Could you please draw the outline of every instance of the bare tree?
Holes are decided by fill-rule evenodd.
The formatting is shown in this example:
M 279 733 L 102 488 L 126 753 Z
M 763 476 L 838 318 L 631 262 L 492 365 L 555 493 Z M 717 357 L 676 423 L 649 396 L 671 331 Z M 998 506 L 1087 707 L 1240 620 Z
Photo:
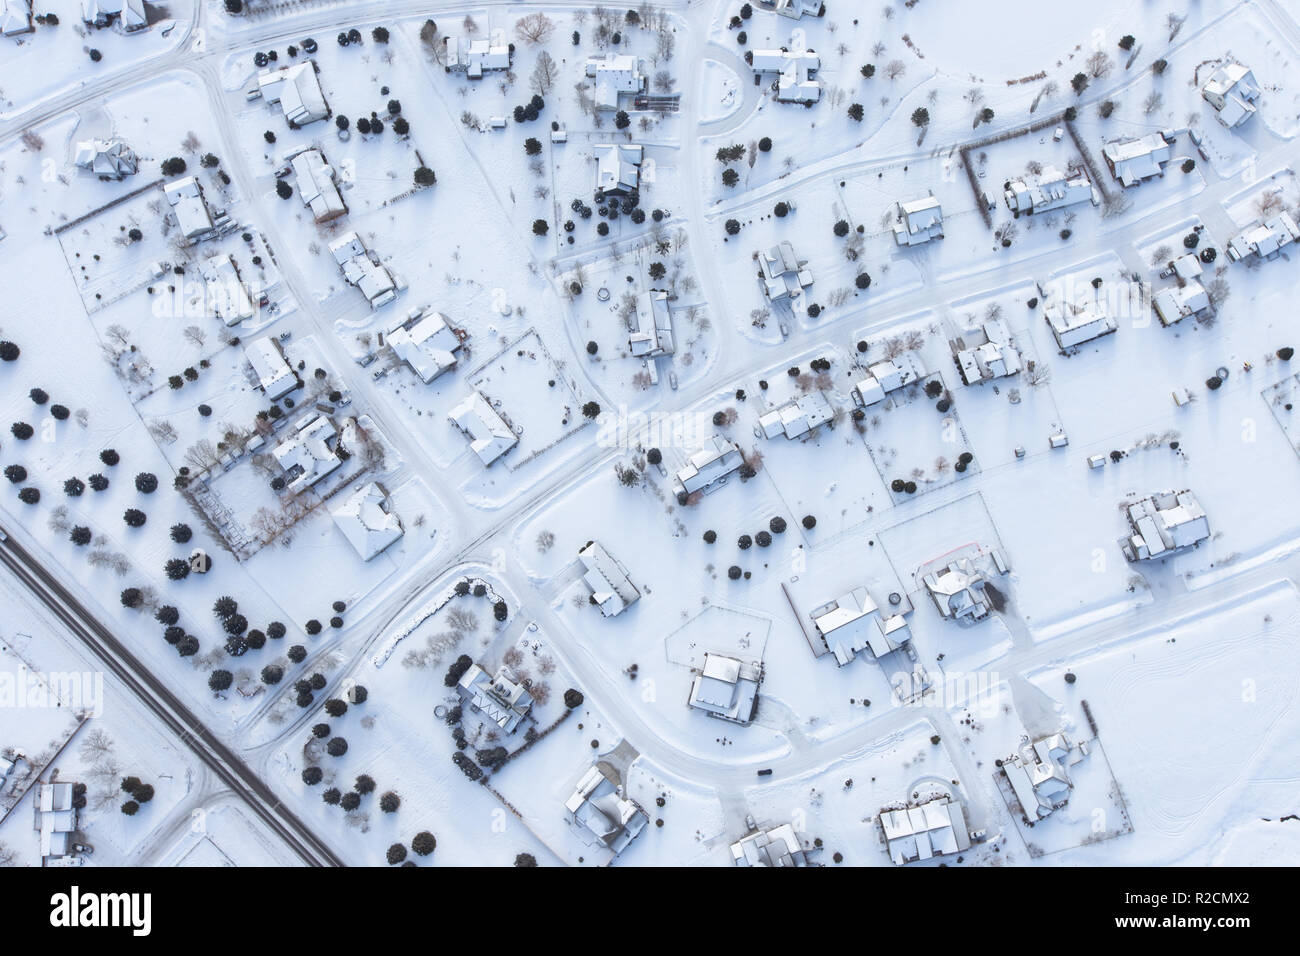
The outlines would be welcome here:
M 535 93 L 544 96 L 550 92 L 559 74 L 558 68 L 550 54 L 544 50 L 539 53 L 536 65 L 530 77 L 530 86 Z
M 555 31 L 555 23 L 541 11 L 526 15 L 515 23 L 515 31 L 517 38 L 532 45 L 542 44 L 548 41 Z
M 905 74 L 906 70 L 906 65 L 903 61 L 895 59 L 890 61 L 885 68 L 885 74 L 888 79 L 892 81 L 896 80 Z

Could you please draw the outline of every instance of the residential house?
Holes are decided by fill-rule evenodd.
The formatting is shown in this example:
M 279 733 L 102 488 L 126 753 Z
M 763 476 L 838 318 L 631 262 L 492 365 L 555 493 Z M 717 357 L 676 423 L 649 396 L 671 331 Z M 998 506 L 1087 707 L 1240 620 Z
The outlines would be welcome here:
M 599 607 L 605 617 L 616 616 L 640 599 L 640 592 L 631 580 L 626 568 L 598 542 L 591 541 L 578 554 L 584 569 L 584 580 L 591 591 L 591 602 Z
M 164 185 L 164 193 L 179 227 L 185 238 L 193 243 L 215 236 L 221 223 L 213 215 L 207 204 L 202 187 L 194 176 L 189 176 Z
M 823 392 L 819 390 L 798 397 L 760 416 L 759 425 L 765 438 L 772 438 L 782 434 L 789 440 L 810 435 L 834 417 L 834 410 Z
M 597 110 L 618 110 L 625 101 L 647 91 L 649 78 L 642 72 L 640 58 L 626 54 L 607 54 L 603 56 L 588 58 L 585 65 L 585 75 L 593 80 L 592 100 Z
M 1229 258 L 1233 261 L 1239 261 L 1254 256 L 1262 260 L 1270 260 L 1279 256 L 1283 248 L 1300 239 L 1300 229 L 1289 213 L 1282 212 L 1262 222 L 1256 222 L 1231 239 L 1228 244 Z
M 629 350 L 634 357 L 651 358 L 672 354 L 675 347 L 670 313 L 666 292 L 662 290 L 650 290 L 638 295 L 634 321 L 634 326 L 629 335 Z
M 1126 512 L 1132 533 L 1121 542 L 1121 550 L 1130 562 L 1164 558 L 1191 550 L 1211 536 L 1207 516 L 1192 492 L 1185 490 L 1178 492 L 1167 491 L 1146 498 L 1129 505 Z
M 1165 274 L 1173 274 L 1177 281 L 1177 285 L 1159 290 L 1152 296 L 1152 307 L 1163 326 L 1167 327 L 1189 316 L 1200 317 L 1213 311 L 1208 293 L 1199 277 L 1202 271 L 1199 259 L 1195 254 L 1186 254 L 1173 261 Z
M 729 847 L 734 865 L 756 867 L 807 867 L 806 853 L 792 825 L 786 823 L 764 830 L 756 828 Z
M 39 850 L 42 866 L 72 865 L 74 860 L 72 843 L 78 827 L 79 810 L 75 807 L 74 784 L 69 782 L 38 783 L 35 796 L 35 818 L 34 827 L 39 835 Z
M 962 807 L 949 796 L 943 795 L 929 800 L 915 807 L 880 811 L 878 818 L 882 838 L 891 859 L 896 866 L 959 853 L 971 847 L 970 837 Z
M 82 0 L 82 18 L 84 23 L 95 28 L 101 28 L 114 25 L 123 32 L 132 33 L 148 27 L 148 18 L 144 0 Z
M 813 278 L 806 261 L 798 259 L 790 242 L 784 241 L 759 254 L 761 270 L 759 274 L 765 295 L 771 303 L 792 301 L 813 284 Z
M 761 9 L 769 10 L 781 16 L 797 20 L 804 16 L 819 17 L 825 13 L 825 6 L 822 0 L 754 0 L 754 5 Z
M 255 305 L 243 281 L 236 263 L 229 254 L 220 254 L 206 259 L 201 269 L 201 274 L 204 281 L 207 303 L 213 315 L 218 318 L 227 326 L 233 326 L 255 315 Z
M 1099 205 L 1101 196 L 1082 172 L 1072 176 L 1050 165 L 1046 165 L 1037 175 L 1007 181 L 1004 185 L 1004 199 L 1010 211 L 1018 217 L 1021 213 L 1028 215 L 1062 209 L 1083 202 Z
M 1148 179 L 1164 175 L 1165 164 L 1172 158 L 1175 135 L 1172 130 L 1154 132 L 1137 138 L 1114 140 L 1103 147 L 1102 154 L 1112 175 L 1125 188 L 1135 186 Z
M 461 430 L 470 441 L 472 449 L 485 466 L 489 466 L 517 444 L 518 439 L 504 418 L 497 412 L 480 392 L 475 391 L 450 411 L 449 420 Z
M 757 74 L 775 74 L 777 78 L 775 82 L 777 101 L 810 105 L 819 101 L 822 93 L 820 82 L 813 76 L 820 69 L 820 58 L 812 50 L 751 50 L 745 53 L 745 60 Z
M 0 0 L 0 36 L 13 37 L 33 32 L 32 11 L 31 0 Z
M 943 239 L 943 226 L 942 210 L 938 199 L 931 195 L 923 198 L 896 204 L 896 213 L 893 228 L 896 244 L 903 246 L 921 245 L 934 239 Z
M 462 36 L 451 35 L 444 38 L 445 68 L 448 72 L 464 72 L 471 81 L 481 79 L 486 72 L 509 70 L 513 55 L 509 44 L 502 42 L 503 38 L 497 35 L 492 39 L 473 39 Z
M 950 342 L 955 362 L 963 382 L 968 386 L 1017 374 L 1022 368 L 1021 355 L 1014 345 L 1009 330 L 1001 318 L 993 318 L 983 323 L 979 329 L 965 332 Z
M 675 474 L 672 484 L 674 493 L 680 502 L 684 502 L 687 497 L 698 492 L 704 492 L 724 481 L 729 475 L 742 467 L 744 460 L 741 450 L 735 443 L 719 435 L 714 435 L 699 449 L 688 458 L 686 465 Z
M 878 661 L 910 642 L 911 634 L 903 613 L 883 613 L 864 587 L 857 587 L 811 612 L 814 634 L 807 634 L 815 656 L 833 653 L 839 666 L 845 666 L 853 661 L 857 654 L 869 650 Z
M 1074 744 L 1062 733 L 1058 732 L 1030 743 L 1026 740 L 1015 754 L 1001 762 L 1000 772 L 1008 782 L 1027 821 L 1032 822 L 1047 816 L 1067 803 L 1073 786 L 1068 769 L 1082 761 L 1090 754 L 1087 743 Z
M 857 406 L 865 408 L 880 402 L 890 393 L 919 381 L 926 375 L 916 352 L 906 352 L 897 358 L 876 363 L 868 367 L 863 378 L 856 382 L 851 391 L 851 396 Z
M 1087 342 L 1115 332 L 1118 327 L 1117 321 L 1106 313 L 1104 303 L 1100 301 L 1072 303 L 1050 295 L 1044 305 L 1044 316 L 1062 353 Z
M 274 402 L 300 385 L 299 379 L 286 360 L 279 343 L 275 338 L 267 336 L 255 340 L 245 347 L 245 357 L 249 361 L 268 400 Z
M 312 147 L 297 152 L 290 157 L 290 166 L 294 176 L 298 194 L 303 203 L 310 209 L 317 223 L 329 222 L 347 213 L 348 209 L 336 185 L 336 172 L 333 167 L 327 164 L 324 155 L 319 149 Z
M 461 676 L 457 688 L 463 706 L 470 708 L 495 724 L 507 734 L 513 734 L 528 717 L 533 705 L 533 695 L 520 683 L 515 681 L 507 668 L 503 666 L 491 678 L 478 664 L 472 664 Z
M 757 712 L 758 702 L 758 689 L 762 679 L 762 664 L 706 652 L 703 666 L 693 680 L 687 704 L 692 708 L 700 710 L 712 717 L 745 726 L 752 722 Z
M 446 315 L 426 308 L 411 310 L 406 317 L 399 319 L 379 335 L 380 344 L 387 347 L 417 375 L 423 383 L 428 384 L 458 364 L 457 352 L 463 347 L 463 334 L 452 328 Z
M 385 550 L 403 536 L 404 530 L 400 519 L 391 509 L 387 493 L 378 482 L 369 482 L 356 490 L 341 506 L 331 513 L 336 525 L 364 561 L 368 561 Z
M 952 562 L 938 571 L 924 574 L 923 581 L 941 616 L 962 623 L 972 623 L 987 618 L 993 608 L 993 601 L 986 591 L 988 579 L 972 558 L 966 557 Z
M 576 826 L 585 842 L 603 847 L 617 857 L 649 824 L 648 815 L 633 801 L 626 797 L 624 788 L 612 778 L 606 764 L 598 763 L 589 768 L 578 781 L 565 806 L 569 821 Z
M 1257 109 L 1256 103 L 1262 91 L 1250 69 L 1238 63 L 1232 63 L 1216 69 L 1202 89 L 1202 96 L 1214 110 L 1219 121 L 1228 128 L 1236 128 L 1247 122 Z
M 281 441 L 271 452 L 283 471 L 287 489 L 295 495 L 314 486 L 343 464 L 337 453 L 338 434 L 332 421 L 324 415 L 318 414 L 304 419 L 285 440 Z
M 258 90 L 267 103 L 279 106 L 290 129 L 296 129 L 329 117 L 331 113 L 320 86 L 318 69 L 314 60 L 308 59 L 289 66 L 261 71 L 257 79 Z
M 138 158 L 125 142 L 115 139 L 111 140 L 92 139 L 77 142 L 74 163 L 77 167 L 87 171 L 103 180 L 119 181 L 138 172 L 139 165 Z
M 329 247 L 346 280 L 364 294 L 373 310 L 393 302 L 405 286 L 391 270 L 380 263 L 377 256 L 368 250 L 356 232 L 348 232 L 332 242 Z
M 643 158 L 643 146 L 635 144 L 600 144 L 593 147 L 597 165 L 597 177 L 596 190 L 597 196 L 625 196 L 638 190 L 640 182 L 640 169 Z

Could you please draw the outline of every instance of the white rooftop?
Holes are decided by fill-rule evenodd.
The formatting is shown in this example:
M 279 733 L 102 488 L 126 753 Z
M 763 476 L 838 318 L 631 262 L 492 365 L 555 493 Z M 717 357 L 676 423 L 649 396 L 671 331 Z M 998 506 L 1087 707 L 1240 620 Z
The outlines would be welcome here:
M 334 522 L 363 560 L 368 561 L 386 549 L 402 537 L 404 532 L 400 519 L 389 509 L 388 498 L 383 488 L 376 482 L 369 482 L 359 488 L 338 508 L 332 512 Z
M 505 421 L 480 392 L 475 391 L 450 411 L 449 418 L 470 440 L 472 449 L 485 466 L 489 466 L 517 444 L 518 438 Z

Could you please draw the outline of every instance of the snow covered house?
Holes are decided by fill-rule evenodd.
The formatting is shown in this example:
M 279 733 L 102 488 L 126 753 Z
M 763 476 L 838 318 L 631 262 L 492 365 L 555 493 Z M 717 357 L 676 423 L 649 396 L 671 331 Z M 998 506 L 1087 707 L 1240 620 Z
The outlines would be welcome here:
M 378 257 L 368 250 L 356 232 L 348 232 L 332 242 L 329 247 L 346 280 L 365 295 L 372 310 L 380 308 L 394 301 L 405 286 L 390 269 L 379 263 Z
M 1103 146 L 1102 155 L 1113 177 L 1125 188 L 1135 186 L 1148 179 L 1164 175 L 1165 164 L 1172 158 L 1175 135 L 1172 130 L 1154 132 L 1138 138 L 1113 140 Z
M 39 850 L 42 866 L 56 866 L 71 865 L 74 859 L 72 846 L 73 837 L 77 830 L 79 813 L 74 804 L 74 784 L 69 782 L 38 783 L 35 802 L 35 829 L 39 835 Z
M 456 688 L 463 705 L 482 715 L 508 734 L 513 734 L 529 715 L 533 704 L 533 696 L 522 684 L 513 680 L 508 668 L 503 666 L 491 678 L 478 664 L 472 664 L 462 675 Z
M 746 726 L 752 723 L 758 707 L 758 691 L 762 678 L 762 663 L 745 662 L 735 658 L 706 652 L 703 666 L 692 682 L 688 705 L 715 718 Z
M 966 332 L 949 342 L 962 382 L 968 386 L 1017 374 L 1022 368 L 1021 355 L 1012 342 L 1011 336 L 1004 321 L 999 318 L 993 318 L 983 323 L 979 329 Z
M 1027 821 L 1042 819 L 1066 804 L 1073 786 L 1068 769 L 1082 761 L 1090 754 L 1086 742 L 1074 745 L 1063 733 L 1059 732 L 1032 742 L 1025 741 L 1015 754 L 1001 762 L 1000 772 L 1008 782 Z
M 179 227 L 186 239 L 194 243 L 213 237 L 217 232 L 219 225 L 208 206 L 201 186 L 195 177 L 190 176 L 175 181 L 164 186 L 164 193 Z
M 1169 557 L 1192 549 L 1211 536 L 1207 516 L 1192 492 L 1186 490 L 1178 492 L 1163 492 L 1130 504 L 1126 511 L 1132 534 L 1121 541 L 1121 548 L 1127 560 L 1131 562 Z
M 789 440 L 810 435 L 834 417 L 834 411 L 823 391 L 814 391 L 790 401 L 760 416 L 759 425 L 765 438 L 772 438 L 782 434 Z
M 806 261 L 798 259 L 790 242 L 784 241 L 759 254 L 761 269 L 759 274 L 765 296 L 772 303 L 791 301 L 812 285 L 814 279 Z
M 324 415 L 319 414 L 304 419 L 286 439 L 282 441 L 273 449 L 272 454 L 283 471 L 287 489 L 295 495 L 312 487 L 341 466 L 342 462 L 337 453 L 338 434 L 332 421 Z
M 1119 326 L 1116 320 L 1107 314 L 1102 301 L 1072 303 L 1050 296 L 1044 305 L 1044 316 L 1062 353 L 1077 346 L 1115 332 Z
M 882 838 L 891 859 L 896 866 L 962 852 L 970 847 L 970 837 L 962 806 L 945 794 L 914 807 L 880 811 L 878 818 Z
M 1213 310 L 1207 291 L 1199 278 L 1190 275 L 1176 286 L 1166 287 L 1155 293 L 1152 298 L 1152 307 L 1163 326 L 1167 327 L 1176 323 L 1189 316 L 1198 317 L 1208 314 Z M 1182 257 L 1195 260 L 1194 256 Z
M 265 70 L 260 73 L 257 80 L 258 91 L 267 103 L 279 106 L 290 128 L 295 129 L 329 117 L 330 111 L 319 82 L 318 69 L 314 60 L 310 59 L 285 67 Z
M 144 0 L 82 0 L 82 18 L 84 23 L 95 28 L 102 28 L 112 25 L 127 33 L 135 32 L 149 26 Z
M 338 508 L 331 513 L 336 525 L 364 561 L 368 561 L 385 550 L 403 536 L 404 530 L 399 517 L 391 510 L 387 493 L 379 483 L 372 481 L 359 488 Z
M 924 377 L 925 373 L 915 352 L 906 352 L 898 358 L 882 361 L 869 366 L 864 377 L 856 382 L 851 391 L 851 396 L 857 406 L 866 408 L 881 401 L 890 393 L 918 381 Z
M 1219 121 L 1228 128 L 1236 128 L 1247 122 L 1257 109 L 1255 104 L 1261 93 L 1261 89 L 1250 69 L 1238 63 L 1233 63 L 1217 68 L 1202 89 L 1202 96 L 1214 110 Z
M 649 824 L 648 815 L 633 801 L 626 797 L 624 790 L 609 774 L 606 763 L 597 763 L 589 768 L 578 781 L 572 794 L 564 804 L 569 821 L 578 827 L 581 836 L 587 843 L 602 846 L 617 857 Z
M 255 315 L 255 306 L 242 279 L 236 264 L 230 254 L 220 254 L 208 258 L 202 267 L 201 274 L 205 284 L 206 299 L 211 312 L 227 326 L 233 326 Z
M 32 9 L 31 0 L 0 0 L 0 36 L 11 37 L 19 36 L 34 31 L 32 20 Z
M 1300 229 L 1290 214 L 1283 212 L 1263 222 L 1256 222 L 1231 239 L 1228 244 L 1229 258 L 1233 261 L 1239 261 L 1254 256 L 1262 260 L 1270 260 L 1279 256 L 1284 247 L 1300 239 Z
M 489 466 L 517 444 L 519 440 L 508 424 L 480 392 L 475 391 L 450 411 L 449 420 L 460 429 L 470 441 L 472 449 L 485 466 Z
M 509 70 L 513 55 L 509 45 L 498 36 L 492 39 L 473 39 L 463 36 L 449 35 L 444 40 L 445 60 L 444 65 L 447 72 L 464 72 L 472 80 L 481 79 L 486 72 Z
M 931 196 L 896 204 L 896 214 L 893 228 L 896 244 L 903 246 L 921 245 L 934 239 L 940 239 L 944 237 L 942 211 L 938 198 Z
M 971 558 L 959 558 L 938 571 L 924 574 L 923 581 L 937 609 L 942 617 L 964 623 L 972 623 L 987 618 L 993 608 L 993 602 L 986 590 L 988 579 Z
M 825 6 L 822 0 L 754 0 L 754 4 L 759 8 L 771 11 L 781 16 L 797 20 L 804 16 L 819 17 L 824 14 Z
M 590 601 L 599 607 L 604 617 L 612 617 L 620 614 L 640 598 L 641 594 L 631 580 L 626 568 L 598 542 L 588 542 L 578 555 L 584 569 L 584 580 L 592 592 Z
M 92 139 L 77 142 L 74 164 L 79 168 L 87 171 L 103 180 L 120 181 L 128 176 L 135 175 L 139 167 L 138 158 L 124 141 L 116 139 L 111 140 Z
M 408 365 L 424 384 L 428 384 L 457 365 L 458 359 L 457 353 L 463 345 L 462 335 L 450 326 L 446 315 L 426 308 L 411 310 L 405 318 L 400 318 L 379 335 L 380 345 L 390 348 L 397 357 Z
M 666 292 L 662 290 L 650 290 L 638 295 L 634 321 L 635 325 L 629 335 L 629 350 L 634 357 L 649 358 L 673 354 L 675 346 L 670 313 Z
M 634 55 L 624 54 L 609 54 L 602 56 L 588 58 L 585 65 L 585 75 L 593 80 L 593 102 L 597 110 L 618 110 L 625 98 L 634 98 L 648 89 L 648 77 L 642 72 L 640 59 Z
M 300 385 L 298 378 L 285 359 L 279 343 L 275 338 L 267 336 L 255 340 L 245 347 L 245 357 L 250 363 L 261 387 L 269 401 L 276 401 Z
M 852 662 L 857 654 L 868 650 L 878 660 L 899 649 L 912 638 L 909 627 L 902 613 L 883 613 L 864 587 L 858 587 L 812 611 L 810 615 L 820 645 L 812 643 L 813 635 L 808 636 L 816 658 L 832 652 L 839 666 L 843 667 Z
M 347 213 L 348 209 L 336 185 L 336 172 L 332 166 L 328 165 L 322 152 L 318 148 L 310 147 L 294 153 L 290 158 L 290 167 L 294 176 L 298 194 L 304 204 L 310 209 L 316 222 L 321 223 L 331 221 Z
M 786 823 L 763 830 L 756 828 L 729 847 L 734 865 L 754 867 L 807 867 L 806 853 L 791 823 Z
M 597 195 L 625 196 L 640 189 L 640 171 L 644 150 L 643 146 L 636 144 L 600 144 L 593 147 L 597 165 L 597 178 L 596 189 Z
M 775 74 L 776 101 L 810 105 L 819 101 L 821 97 L 821 85 L 814 75 L 820 68 L 820 58 L 811 50 L 797 50 L 773 49 L 746 51 L 745 58 L 756 74 Z
M 1099 205 L 1101 196 L 1082 172 L 1072 176 L 1048 164 L 1036 175 L 1008 181 L 1004 184 L 1004 198 L 1009 210 L 1017 216 L 1024 214 L 1028 215 L 1062 209 L 1083 202 Z
M 702 492 L 725 480 L 729 475 L 742 467 L 744 460 L 741 450 L 735 443 L 719 435 L 714 435 L 699 449 L 688 458 L 686 465 L 675 474 L 672 483 L 673 490 L 679 502 L 683 504 L 687 497 L 697 492 Z

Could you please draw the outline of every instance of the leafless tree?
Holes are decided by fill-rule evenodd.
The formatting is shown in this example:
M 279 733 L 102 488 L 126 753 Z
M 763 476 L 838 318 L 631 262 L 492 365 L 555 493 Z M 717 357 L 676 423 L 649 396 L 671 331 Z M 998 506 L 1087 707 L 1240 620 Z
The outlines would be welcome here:
M 516 22 L 515 32 L 518 39 L 531 45 L 543 44 L 548 41 L 555 31 L 555 23 L 543 13 L 539 11 L 524 16 Z
M 550 92 L 559 74 L 559 70 L 555 62 L 549 53 L 544 50 L 539 53 L 538 59 L 530 78 L 530 86 L 535 93 L 544 96 Z

